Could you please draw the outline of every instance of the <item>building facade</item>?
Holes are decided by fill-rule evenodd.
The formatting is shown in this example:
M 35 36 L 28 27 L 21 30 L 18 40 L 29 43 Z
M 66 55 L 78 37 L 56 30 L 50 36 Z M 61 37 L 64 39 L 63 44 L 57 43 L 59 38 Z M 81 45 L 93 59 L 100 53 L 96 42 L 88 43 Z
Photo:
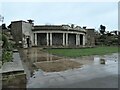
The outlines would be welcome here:
M 37 26 L 30 22 L 22 21 L 15 21 L 11 22 L 11 32 L 13 36 L 13 37 L 17 44 L 21 44 L 23 48 L 24 47 L 25 48 L 33 46 L 48 47 L 77 47 L 86 46 L 88 42 L 87 37 L 88 33 L 87 35 L 87 30 L 83 28 L 82 28 L 79 26 L 74 27 L 74 25 L 68 26 L 70 25 L 39 25 Z

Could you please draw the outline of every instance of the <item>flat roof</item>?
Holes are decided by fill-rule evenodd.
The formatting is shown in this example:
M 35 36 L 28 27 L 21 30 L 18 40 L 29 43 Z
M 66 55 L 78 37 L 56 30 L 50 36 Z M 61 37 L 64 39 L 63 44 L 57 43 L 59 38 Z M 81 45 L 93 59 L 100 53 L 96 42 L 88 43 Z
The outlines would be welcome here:
M 69 27 L 64 27 L 64 25 L 36 25 L 38 26 L 33 26 L 35 27 L 31 30 L 34 31 L 41 31 L 48 30 L 46 31 L 50 30 L 53 31 L 51 30 L 59 31 L 57 30 L 64 31 L 73 31 L 82 32 L 86 32 L 86 30 L 82 28 L 77 29 L 79 28 L 72 28 L 68 26 Z

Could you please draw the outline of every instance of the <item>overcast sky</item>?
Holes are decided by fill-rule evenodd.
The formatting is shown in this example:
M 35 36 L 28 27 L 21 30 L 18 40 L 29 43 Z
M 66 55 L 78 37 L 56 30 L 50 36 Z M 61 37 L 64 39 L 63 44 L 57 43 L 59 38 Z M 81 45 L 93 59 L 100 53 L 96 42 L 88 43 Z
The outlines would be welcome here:
M 21 20 L 25 20 L 25 21 L 29 19 L 33 19 L 35 24 L 35 25 L 52 24 L 56 25 L 63 24 L 72 24 L 70 23 L 77 25 L 82 26 L 80 27 L 86 26 L 89 28 L 94 28 L 97 30 L 101 24 L 106 26 L 106 30 L 112 31 L 113 30 L 117 30 L 118 28 L 118 3 L 116 2 L 25 2 L 6 2 L 2 3 L 2 11 L 4 18 L 4 24 L 5 22 L 8 26 L 11 22 L 12 21 Z

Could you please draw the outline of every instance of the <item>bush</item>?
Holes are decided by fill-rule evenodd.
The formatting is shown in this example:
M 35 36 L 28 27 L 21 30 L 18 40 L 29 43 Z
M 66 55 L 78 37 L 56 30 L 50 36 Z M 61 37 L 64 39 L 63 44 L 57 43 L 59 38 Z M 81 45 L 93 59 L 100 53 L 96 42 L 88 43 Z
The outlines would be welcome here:
M 12 61 L 12 55 L 13 57 L 12 49 L 13 51 L 13 46 L 11 42 L 10 41 L 9 43 L 7 38 L 3 33 L 2 36 L 2 40 L 3 42 L 2 49 L 3 47 L 2 52 L 2 64 L 6 62 Z
M 2 63 L 8 62 L 13 60 L 11 59 L 13 58 L 12 55 L 13 55 L 12 51 L 9 51 L 3 50 L 2 55 Z
M 8 46 L 8 41 L 5 35 L 2 34 L 2 39 L 3 43 L 2 48 L 8 48 L 9 44 Z

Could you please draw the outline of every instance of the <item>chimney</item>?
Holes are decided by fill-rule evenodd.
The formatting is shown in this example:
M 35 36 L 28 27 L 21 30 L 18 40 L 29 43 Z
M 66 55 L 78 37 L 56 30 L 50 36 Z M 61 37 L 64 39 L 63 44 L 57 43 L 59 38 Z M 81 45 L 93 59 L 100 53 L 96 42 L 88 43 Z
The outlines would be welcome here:
M 83 26 L 83 29 L 86 29 L 86 26 Z
M 74 28 L 74 24 L 71 24 L 71 28 Z
M 30 20 L 26 20 L 31 24 L 33 24 L 34 20 L 28 19 Z

